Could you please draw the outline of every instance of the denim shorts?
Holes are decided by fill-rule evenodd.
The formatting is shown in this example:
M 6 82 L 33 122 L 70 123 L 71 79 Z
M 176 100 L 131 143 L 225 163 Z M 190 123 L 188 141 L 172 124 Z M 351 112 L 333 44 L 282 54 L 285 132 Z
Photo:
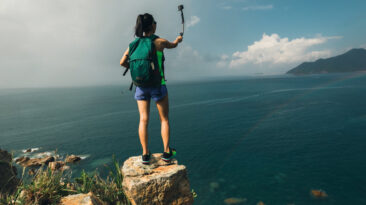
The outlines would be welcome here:
M 136 100 L 150 100 L 151 97 L 155 102 L 156 102 L 163 99 L 167 94 L 168 92 L 166 86 L 167 85 L 162 85 L 158 87 L 141 87 L 137 86 L 135 92 L 135 96 L 134 96 Z

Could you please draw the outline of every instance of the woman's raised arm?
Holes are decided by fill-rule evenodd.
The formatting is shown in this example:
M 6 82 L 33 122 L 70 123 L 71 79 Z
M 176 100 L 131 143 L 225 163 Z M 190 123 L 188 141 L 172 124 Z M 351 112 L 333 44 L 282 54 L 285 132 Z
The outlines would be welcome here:
M 161 45 L 162 49 L 166 48 L 169 49 L 177 47 L 177 46 L 181 41 L 182 43 L 182 39 L 184 39 L 180 36 L 178 36 L 174 42 L 169 42 L 168 40 L 161 38 L 158 40 L 160 41 L 159 44 Z

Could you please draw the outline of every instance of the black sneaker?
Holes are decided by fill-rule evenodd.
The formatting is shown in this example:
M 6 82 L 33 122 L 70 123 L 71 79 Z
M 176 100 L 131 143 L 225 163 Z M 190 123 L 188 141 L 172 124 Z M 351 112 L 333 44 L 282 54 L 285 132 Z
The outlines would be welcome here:
M 149 153 L 145 155 L 142 155 L 142 163 L 146 165 L 148 165 L 150 163 L 150 159 L 151 155 L 149 151 Z
M 170 152 L 169 153 L 165 152 L 163 153 L 162 160 L 166 162 L 170 162 L 174 157 L 175 159 L 176 154 L 176 150 L 173 148 L 171 148 L 169 147 Z

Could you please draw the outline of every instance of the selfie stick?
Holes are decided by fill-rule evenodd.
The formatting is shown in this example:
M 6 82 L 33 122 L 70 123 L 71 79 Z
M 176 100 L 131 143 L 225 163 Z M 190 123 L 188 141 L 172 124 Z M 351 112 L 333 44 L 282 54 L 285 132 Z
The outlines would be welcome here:
M 179 5 L 178 7 L 178 11 L 182 12 L 181 13 L 182 25 L 182 32 L 180 32 L 180 35 L 183 36 L 184 32 L 184 16 L 183 12 L 184 6 L 183 5 Z

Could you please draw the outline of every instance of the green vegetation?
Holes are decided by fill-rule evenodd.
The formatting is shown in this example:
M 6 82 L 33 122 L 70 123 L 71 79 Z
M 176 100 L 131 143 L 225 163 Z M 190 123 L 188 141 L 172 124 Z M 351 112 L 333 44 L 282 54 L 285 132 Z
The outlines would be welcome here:
M 122 174 L 119 168 L 120 167 L 118 162 L 113 155 L 113 163 L 112 167 L 108 167 L 109 171 L 109 174 L 106 180 L 103 180 L 96 171 L 93 175 L 89 175 L 83 170 L 80 177 L 75 179 L 75 188 L 78 193 L 86 193 L 91 192 L 95 194 L 99 198 L 103 201 L 109 204 L 113 205 L 117 205 L 130 204 L 125 196 L 122 186 L 123 178 Z
M 53 172 L 48 168 L 44 170 L 41 167 L 36 173 L 32 180 L 30 184 L 23 185 L 24 194 L 21 198 L 25 201 L 26 204 L 42 205 L 51 204 L 56 204 L 60 201 L 61 197 L 68 195 L 68 193 L 66 190 L 66 185 L 63 181 L 63 172 Z
M 196 192 L 195 193 L 194 189 L 191 190 L 193 197 L 193 198 L 197 198 L 198 196 Z
M 22 179 L 16 189 L 13 193 L 0 193 L 0 205 L 41 205 L 58 204 L 63 196 L 74 194 L 92 192 L 97 197 L 108 204 L 113 205 L 125 205 L 130 204 L 125 195 L 122 188 L 123 177 L 119 168 L 119 164 L 113 155 L 113 163 L 111 167 L 108 167 L 109 171 L 109 175 L 104 180 L 97 171 L 89 175 L 83 170 L 78 178 L 72 179 L 68 172 L 60 171 L 53 171 L 49 168 L 42 167 L 37 170 L 35 174 L 27 179 Z M 24 168 L 22 178 L 23 178 L 25 172 Z

